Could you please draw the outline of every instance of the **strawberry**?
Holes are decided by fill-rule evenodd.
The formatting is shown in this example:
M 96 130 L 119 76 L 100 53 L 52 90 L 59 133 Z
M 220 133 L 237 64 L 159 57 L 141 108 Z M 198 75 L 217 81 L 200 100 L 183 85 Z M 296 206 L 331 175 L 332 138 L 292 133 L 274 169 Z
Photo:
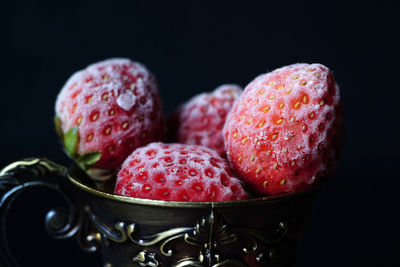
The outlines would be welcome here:
M 225 154 L 224 142 L 222 134 L 222 129 L 227 115 L 236 99 L 240 96 L 242 89 L 238 85 L 230 84 L 220 86 L 210 93 L 203 93 L 194 97 L 178 109 L 169 120 L 169 131 L 174 131 L 172 140 L 185 144 L 190 144 L 206 146 L 215 150 L 223 157 Z
M 233 169 L 247 181 L 257 193 L 269 195 L 296 192 L 307 188 L 323 177 L 335 162 L 342 138 L 343 128 L 343 122 L 338 85 L 335 82 L 331 72 L 327 67 L 319 64 L 293 64 L 276 70 L 258 77 L 247 86 L 229 114 L 223 130 L 228 159 Z
M 186 201 L 222 201 L 246 199 L 247 195 L 238 179 L 232 176 L 226 160 L 218 156 L 216 152 L 208 148 L 194 145 L 176 144 L 152 143 L 146 146 L 136 149 L 124 162 L 120 171 L 118 174 L 115 189 L 116 194 L 133 197 L 161 200 Z
M 89 66 L 85 69 L 78 72 L 71 76 L 59 93 L 56 103 L 56 128 L 64 144 L 66 152 L 84 169 L 94 178 L 109 173 L 119 167 L 127 156 L 136 148 L 162 139 L 164 132 L 164 121 L 156 81 L 152 74 L 140 63 L 133 62 L 128 59 L 109 59 Z

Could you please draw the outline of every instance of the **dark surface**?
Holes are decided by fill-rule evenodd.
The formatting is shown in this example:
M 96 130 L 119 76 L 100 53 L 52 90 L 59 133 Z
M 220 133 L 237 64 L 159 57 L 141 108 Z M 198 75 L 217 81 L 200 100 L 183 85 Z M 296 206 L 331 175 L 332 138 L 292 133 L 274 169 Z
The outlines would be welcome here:
M 394 0 L 352 2 L 348 1 L 229 1 L 223 2 L 185 1 L 131 1 L 127 4 L 116 1 L 27 1 L 4 2 L 0 10 L 2 55 L 1 74 L 1 97 L 0 166 L 30 156 L 44 156 L 63 164 L 69 164 L 69 160 L 63 153 L 53 127 L 54 102 L 58 91 L 72 73 L 93 62 L 115 56 L 131 58 L 144 63 L 157 77 L 165 111 L 170 112 L 178 105 L 195 94 L 213 89 L 221 83 L 237 83 L 244 86 L 259 74 L 281 66 L 297 62 L 318 62 L 331 67 L 340 86 L 345 106 L 347 134 L 345 148 L 336 175 L 321 190 L 301 244 L 298 266 L 398 266 L 398 258 L 400 230 L 397 215 L 400 205 L 399 194 L 400 172 L 396 165 L 400 148 L 399 134 L 400 12 Z M 35 191 L 19 199 L 10 215 L 10 237 L 17 256 L 25 266 L 97 266 L 96 256 L 82 255 L 73 241 L 55 241 L 45 236 L 42 225 L 45 211 L 58 201 L 55 195 L 42 191 Z

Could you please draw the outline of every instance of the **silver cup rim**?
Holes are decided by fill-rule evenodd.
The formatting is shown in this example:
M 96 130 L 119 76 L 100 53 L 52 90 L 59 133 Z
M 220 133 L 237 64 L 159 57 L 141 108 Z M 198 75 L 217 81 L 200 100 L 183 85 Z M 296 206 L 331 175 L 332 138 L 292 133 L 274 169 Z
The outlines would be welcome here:
M 186 201 L 188 202 L 180 201 L 168 201 L 147 199 L 123 196 L 106 192 L 95 188 L 77 179 L 72 175 L 68 174 L 68 178 L 73 185 L 86 192 L 92 195 L 114 201 L 137 205 L 152 206 L 163 207 L 184 208 L 188 208 L 229 207 L 239 207 L 243 206 L 256 205 L 286 201 L 294 198 L 298 198 L 310 194 L 316 190 L 321 185 L 317 184 L 305 190 L 298 192 L 273 196 L 262 197 L 258 198 L 252 198 L 245 200 L 226 201 L 204 202 Z

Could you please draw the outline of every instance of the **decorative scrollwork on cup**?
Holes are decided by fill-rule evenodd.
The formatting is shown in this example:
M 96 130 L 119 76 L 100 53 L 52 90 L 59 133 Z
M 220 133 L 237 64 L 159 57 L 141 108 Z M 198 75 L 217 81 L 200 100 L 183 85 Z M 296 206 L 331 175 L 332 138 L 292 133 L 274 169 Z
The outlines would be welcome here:
M 155 253 L 151 253 L 145 250 L 140 252 L 139 251 L 138 255 L 133 258 L 133 262 L 137 263 L 141 266 L 157 267 L 160 263 L 158 259 L 157 260 L 157 256 Z
M 172 267 L 203 267 L 207 266 L 216 267 L 248 267 L 248 265 L 247 265 L 242 262 L 238 260 L 233 259 L 229 259 L 219 263 L 217 263 L 213 265 L 205 265 L 205 263 L 203 263 L 192 258 L 187 258 L 182 260 L 181 260 L 173 264 Z
M 193 227 L 182 227 L 174 228 L 148 236 L 142 236 L 139 231 L 137 223 L 130 223 L 118 222 L 113 227 L 109 227 L 97 217 L 87 208 L 91 221 L 104 236 L 113 241 L 118 242 L 124 242 L 129 240 L 142 250 L 132 260 L 141 266 L 158 266 L 162 261 L 162 257 L 172 258 L 175 254 L 171 248 L 174 242 L 180 242 L 189 246 L 198 248 L 197 253 L 188 257 L 178 259 L 170 265 L 174 267 L 180 267 L 189 266 L 194 267 L 201 266 L 224 267 L 242 267 L 247 266 L 239 254 L 232 258 L 228 258 L 221 252 L 224 246 L 235 245 L 243 246 L 243 250 L 244 254 L 254 254 L 254 260 L 259 263 L 264 263 L 266 258 L 270 259 L 277 255 L 275 245 L 285 238 L 287 231 L 286 223 L 280 222 L 274 231 L 268 233 L 255 229 L 234 227 L 230 227 L 221 217 L 212 210 L 209 215 L 202 217 L 198 223 Z M 257 251 L 261 247 L 263 251 Z M 158 250 L 160 254 L 155 253 Z
M 211 266 L 214 264 L 220 263 L 221 259 L 219 248 L 224 245 L 235 242 L 237 239 L 237 235 L 231 232 L 228 226 L 221 218 L 216 217 L 213 210 L 207 217 L 203 217 L 200 222 L 195 227 L 193 231 L 185 234 L 184 238 L 185 242 L 191 245 L 201 248 L 198 256 L 199 262 L 204 263 L 209 266 Z
M 108 239 L 118 243 L 122 243 L 126 241 L 128 237 L 127 232 L 127 228 L 130 227 L 134 227 L 134 224 L 130 225 L 125 224 L 127 223 L 122 222 L 118 222 L 112 227 L 108 226 L 94 215 L 91 211 L 89 206 L 85 206 L 85 211 L 88 216 L 88 217 L 91 222 L 104 237 L 108 238 Z
M 274 261 L 275 260 L 279 258 L 279 254 L 275 248 L 270 248 L 258 253 L 257 253 L 255 257 L 255 261 L 260 264 L 265 264 L 268 262 Z
M 277 224 L 274 231 L 270 233 L 266 233 L 263 231 L 247 228 L 235 228 L 234 230 L 242 240 L 243 239 L 247 240 L 248 245 L 242 248 L 243 254 L 254 254 L 254 258 L 255 262 L 262 264 L 266 263 L 267 261 L 271 261 L 276 260 L 279 256 L 278 250 L 274 247 L 281 242 L 287 235 L 288 228 L 287 223 L 282 221 Z M 263 248 L 262 251 L 258 251 L 260 246 Z
M 191 258 L 189 257 L 178 261 L 172 264 L 171 267 L 204 267 L 203 263 L 193 258 Z
M 24 171 L 29 172 L 35 177 L 39 177 L 44 176 L 48 174 L 57 174 L 61 176 L 67 176 L 67 169 L 63 166 L 55 163 L 45 158 L 28 158 L 23 160 L 12 163 L 5 167 L 0 171 L 0 181 L 8 178 L 3 178 L 7 176 L 9 179 L 16 176 L 20 177 Z M 26 177 L 21 179 L 28 179 Z
M 47 233 L 54 238 L 59 239 L 67 239 L 72 237 L 76 237 L 79 245 L 82 250 L 88 252 L 94 252 L 98 250 L 100 246 L 101 242 L 101 237 L 99 233 L 93 229 L 93 226 L 89 222 L 86 214 L 81 207 L 77 212 L 76 221 L 72 223 L 68 221 L 70 217 L 68 213 L 65 209 L 53 209 L 48 212 L 45 219 L 45 225 Z
M 66 168 L 45 158 L 29 158 L 8 165 L 0 171 L 0 228 L 4 231 L 0 236 L 0 266 L 17 266 L 18 264 L 9 251 L 7 243 L 7 236 L 5 229 L 7 213 L 14 200 L 18 193 L 31 188 L 38 187 L 47 188 L 57 192 L 62 197 L 66 204 L 67 208 L 61 209 L 52 209 L 47 213 L 45 223 L 47 233 L 51 236 L 57 239 L 65 239 L 76 236 L 81 247 L 86 251 L 92 252 L 97 250 L 100 243 L 93 237 L 96 233 L 90 232 L 92 228 L 88 223 L 83 210 L 75 205 L 76 201 L 71 191 L 70 183 L 66 180 L 68 173 Z
M 175 228 L 165 231 L 143 238 L 137 237 L 137 231 L 132 223 L 128 228 L 128 236 L 132 242 L 138 245 L 146 247 L 152 246 L 160 242 L 161 244 L 159 248 L 160 252 L 165 256 L 169 257 L 173 255 L 173 251 L 170 249 L 167 250 L 167 248 L 172 241 L 183 238 L 187 232 L 194 229 L 191 227 L 183 227 Z

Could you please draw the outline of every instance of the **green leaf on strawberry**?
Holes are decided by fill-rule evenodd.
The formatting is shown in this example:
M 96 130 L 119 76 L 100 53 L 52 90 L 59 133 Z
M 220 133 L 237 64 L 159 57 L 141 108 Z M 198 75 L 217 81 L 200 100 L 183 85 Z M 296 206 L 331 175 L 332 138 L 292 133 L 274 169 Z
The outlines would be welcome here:
M 86 153 L 82 155 L 78 155 L 77 148 L 79 140 L 79 129 L 77 125 L 66 132 L 63 139 L 66 152 L 74 159 L 81 168 L 85 170 L 90 166 L 94 164 L 99 161 L 101 157 L 101 153 L 97 151 L 94 151 Z
M 72 157 L 75 158 L 77 153 L 76 150 L 77 145 L 79 137 L 78 135 L 79 133 L 79 128 L 76 126 L 66 132 L 63 139 L 66 152 Z
M 54 120 L 55 129 L 57 133 L 61 138 L 63 135 L 61 127 L 61 120 L 57 115 L 54 119 Z
M 93 151 L 95 152 L 90 152 L 82 155 L 77 158 L 76 157 L 76 161 L 83 169 L 87 169 L 87 167 L 99 161 L 101 157 L 101 153 L 97 151 Z

